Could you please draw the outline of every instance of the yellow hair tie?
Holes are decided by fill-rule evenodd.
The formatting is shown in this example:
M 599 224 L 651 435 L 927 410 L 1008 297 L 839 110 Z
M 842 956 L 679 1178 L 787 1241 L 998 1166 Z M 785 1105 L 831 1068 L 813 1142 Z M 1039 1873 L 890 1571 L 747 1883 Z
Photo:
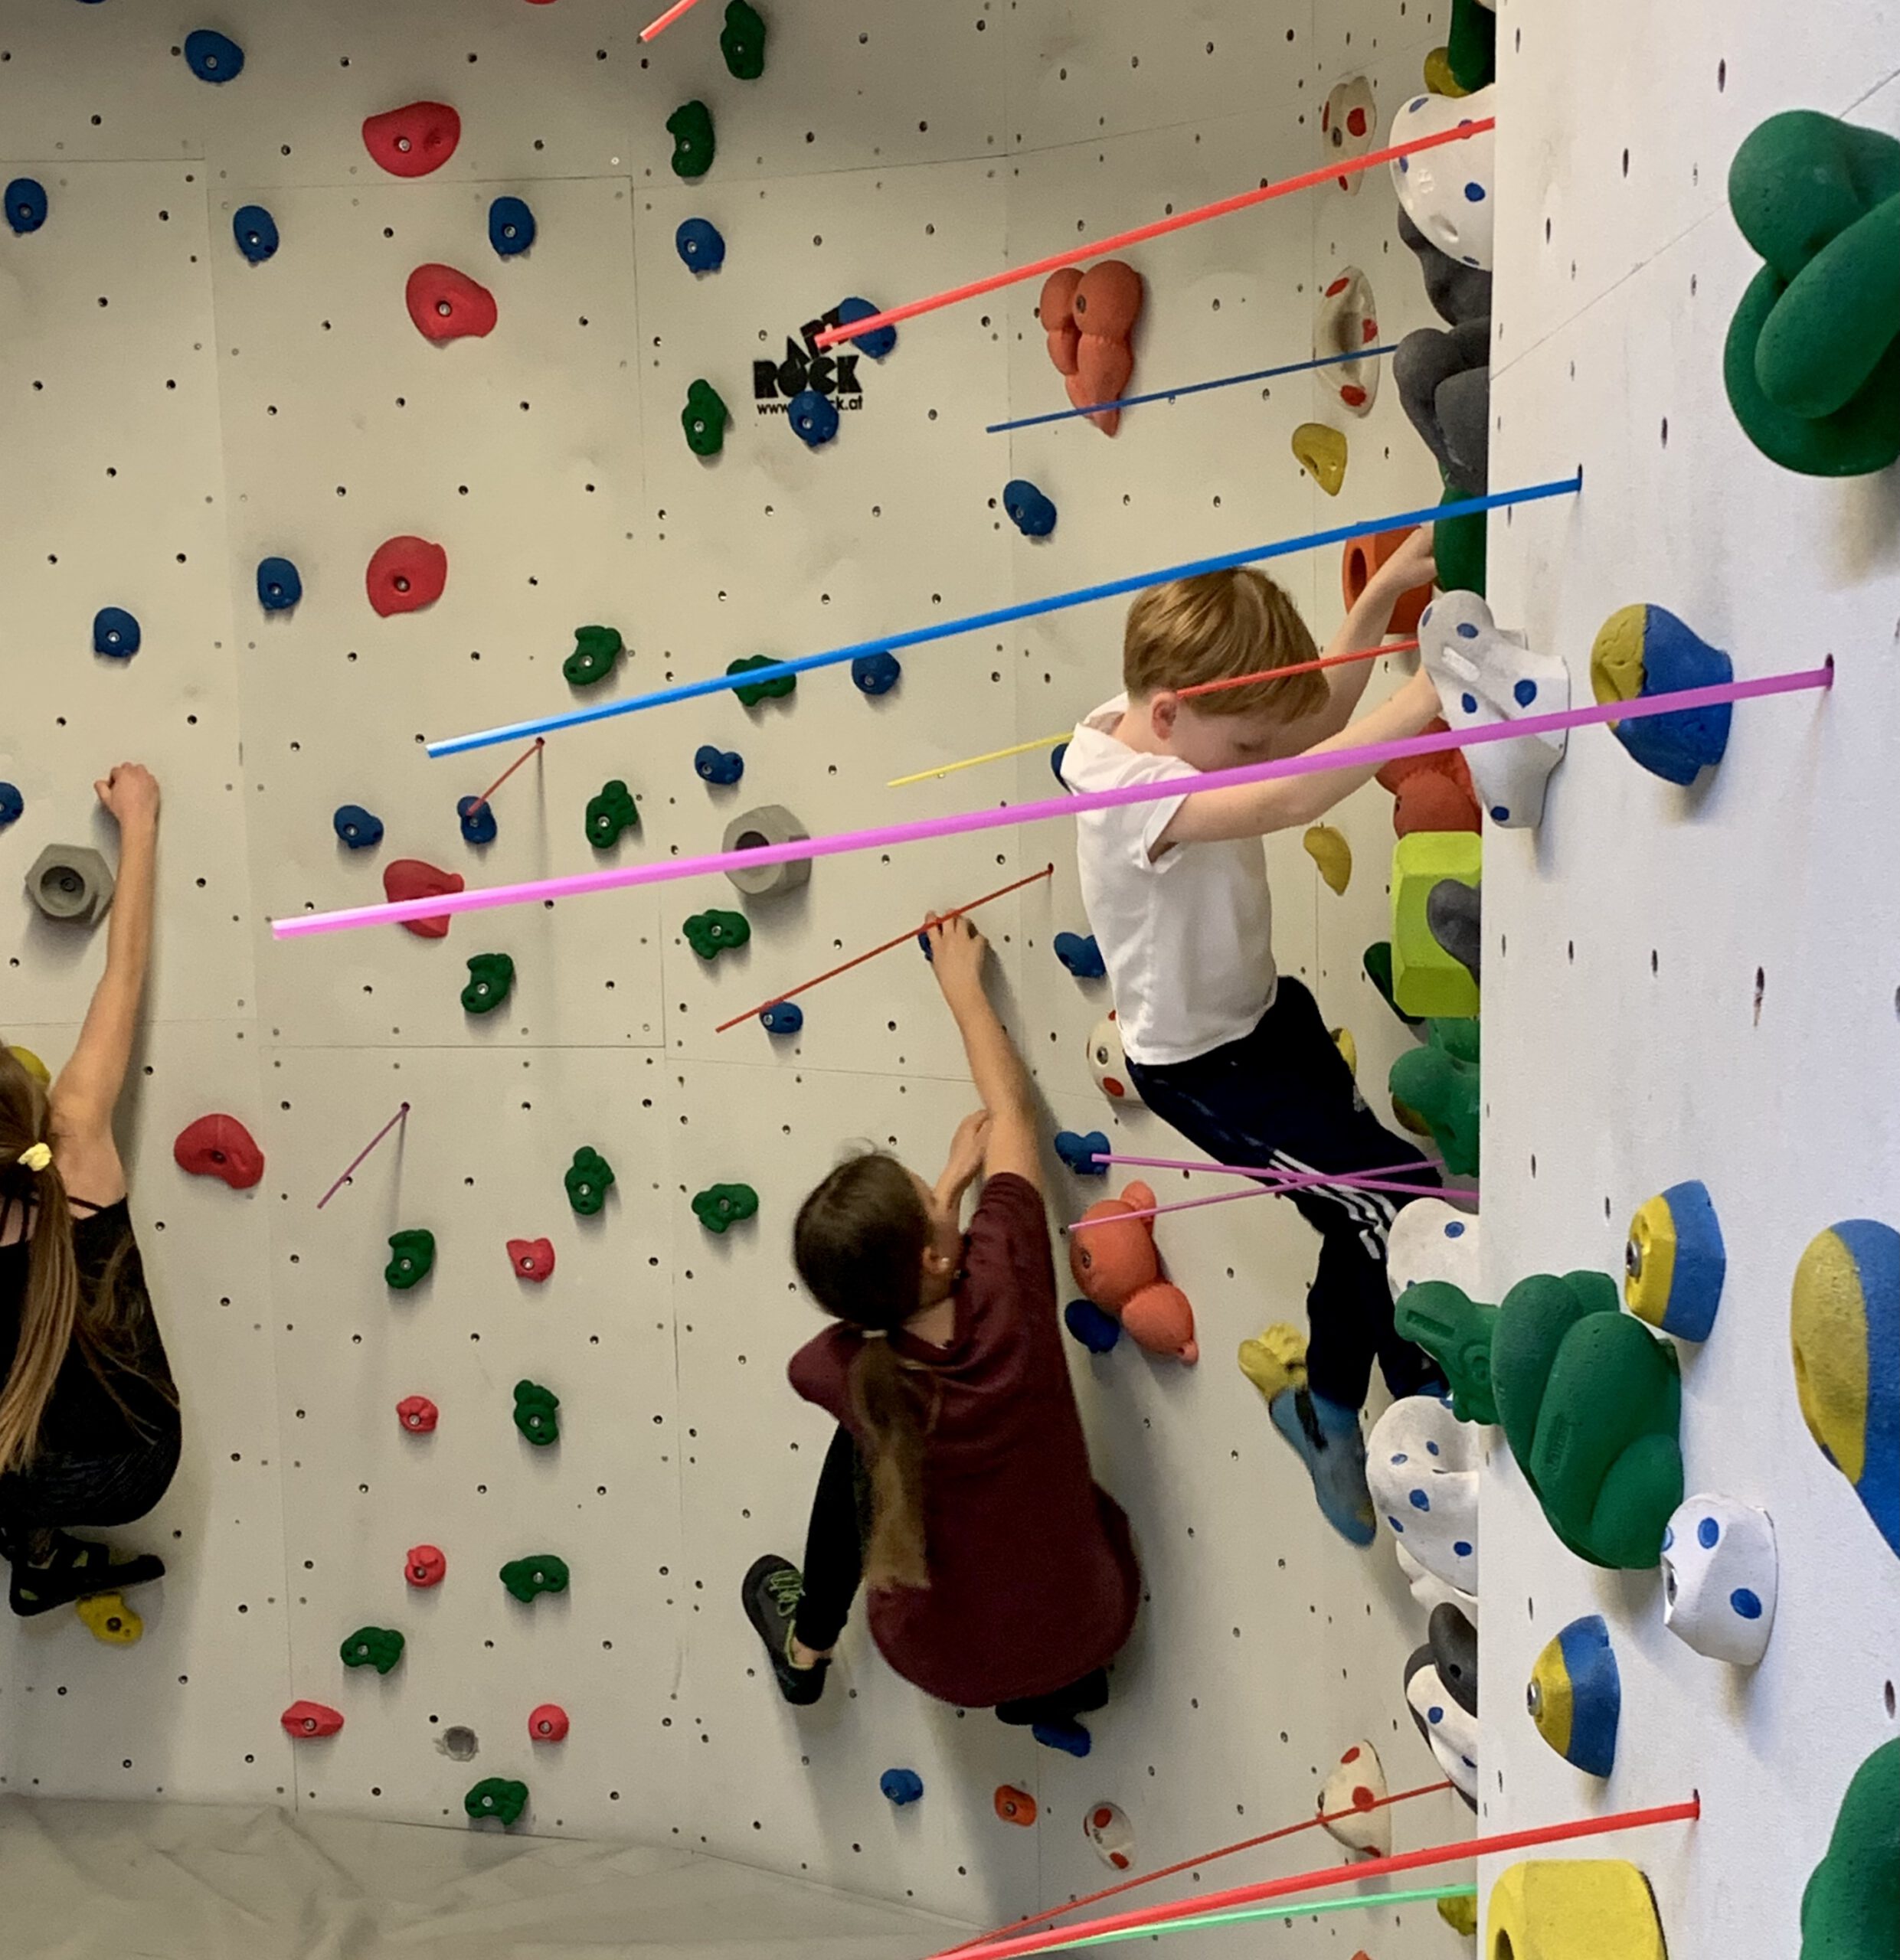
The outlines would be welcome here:
M 34 1143 L 21 1154 L 17 1161 L 25 1168 L 36 1174 L 45 1171 L 52 1163 L 52 1152 L 47 1144 L 42 1142 Z

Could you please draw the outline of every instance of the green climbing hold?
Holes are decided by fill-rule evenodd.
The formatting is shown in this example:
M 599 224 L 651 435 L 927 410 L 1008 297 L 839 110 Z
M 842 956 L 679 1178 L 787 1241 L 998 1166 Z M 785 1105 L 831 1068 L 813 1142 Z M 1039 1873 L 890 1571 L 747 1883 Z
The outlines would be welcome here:
M 394 1289 L 407 1291 L 417 1285 L 432 1270 L 436 1259 L 436 1242 L 433 1233 L 425 1229 L 415 1228 L 397 1231 L 388 1240 L 393 1256 L 384 1269 L 386 1282 Z
M 1438 519 L 1434 528 L 1434 555 L 1436 567 L 1435 583 L 1441 592 L 1469 591 L 1483 597 L 1486 590 L 1487 531 L 1486 514 L 1481 512 L 1456 518 Z M 1441 504 L 1463 501 L 1463 494 L 1447 480 Z
M 682 178 L 695 179 L 703 176 L 710 168 L 715 152 L 715 139 L 711 111 L 702 100 L 693 100 L 682 105 L 668 119 L 665 127 L 675 140 L 671 163 L 675 174 Z
M 1809 1879 L 1800 1904 L 1801 1960 L 1892 1960 L 1896 1925 L 1900 1925 L 1900 1737 L 1883 1743 L 1863 1762 L 1850 1781 L 1839 1811 L 1827 1851 Z
M 719 41 L 728 71 L 736 79 L 751 80 L 758 79 L 764 71 L 767 31 L 765 21 L 747 0 L 730 0 Z
M 1480 1166 L 1480 1073 L 1477 1057 L 1477 1020 L 1437 1018 L 1425 1021 L 1427 1045 L 1408 1051 L 1391 1064 L 1388 1087 L 1394 1102 L 1418 1116 L 1454 1175 L 1476 1175 Z
M 704 457 L 718 454 L 723 448 L 726 428 L 731 419 L 729 410 L 716 389 L 702 377 L 692 382 L 681 417 L 688 445 L 694 454 Z
M 505 1826 L 512 1826 L 522 1817 L 529 1799 L 528 1786 L 518 1780 L 490 1777 L 476 1783 L 464 1796 L 464 1811 L 473 1821 L 496 1818 Z
M 767 698 L 783 698 L 795 692 L 798 679 L 795 674 L 784 674 L 754 684 L 741 686 L 733 690 L 742 705 L 750 709 Z M 759 655 L 734 660 L 725 670 L 729 675 L 783 664 L 777 656 Z
M 682 933 L 694 952 L 703 960 L 712 960 L 721 952 L 744 946 L 751 938 L 751 924 L 742 913 L 714 909 L 688 918 L 682 925 Z
M 1421 1018 L 1411 1015 L 1398 1007 L 1393 992 L 1393 952 L 1391 942 L 1385 940 L 1367 946 L 1362 956 L 1363 969 L 1394 1014 L 1408 1027 L 1419 1026 Z
M 515 965 L 511 956 L 503 953 L 485 953 L 472 957 L 467 963 L 470 979 L 460 994 L 462 1004 L 469 1014 L 484 1014 L 502 1007 L 511 991 L 515 977 Z
M 591 1146 L 582 1146 L 576 1151 L 571 1165 L 563 1177 L 570 1206 L 577 1214 L 591 1217 L 597 1214 L 605 1207 L 607 1190 L 615 1183 L 615 1174 L 610 1164 Z
M 564 662 L 564 675 L 571 685 L 578 688 L 593 686 L 610 678 L 626 645 L 620 633 L 612 627 L 588 625 L 575 629 L 575 650 Z
M 586 825 L 588 842 L 597 851 L 611 848 L 626 830 L 639 828 L 640 818 L 637 805 L 626 782 L 616 778 L 606 782 L 599 794 L 590 799 L 586 807 Z
M 692 1208 L 700 1222 L 708 1230 L 722 1236 L 731 1225 L 753 1218 L 758 1211 L 760 1201 L 755 1189 L 744 1184 L 721 1184 L 710 1187 L 692 1197 Z
M 387 1676 L 401 1660 L 405 1647 L 404 1636 L 398 1631 L 365 1625 L 344 1639 L 338 1651 L 344 1665 L 352 1669 L 372 1666 L 380 1676 Z
M 499 1576 L 505 1588 L 518 1600 L 528 1603 L 543 1593 L 565 1593 L 570 1584 L 570 1570 L 564 1561 L 551 1554 L 528 1556 L 503 1566 Z
M 1496 13 L 1481 0 L 1452 0 L 1447 49 L 1447 63 L 1463 94 L 1473 93 L 1496 80 Z
M 551 1390 L 525 1379 L 515 1384 L 513 1423 L 529 1443 L 544 1447 L 559 1441 L 559 1399 Z
M 1499 1420 L 1491 1374 L 1493 1330 L 1499 1308 L 1472 1301 L 1459 1287 L 1447 1281 L 1420 1281 L 1405 1289 L 1395 1306 L 1395 1325 L 1403 1338 L 1427 1350 L 1440 1364 L 1451 1390 L 1453 1413 L 1460 1420 L 1488 1426 Z

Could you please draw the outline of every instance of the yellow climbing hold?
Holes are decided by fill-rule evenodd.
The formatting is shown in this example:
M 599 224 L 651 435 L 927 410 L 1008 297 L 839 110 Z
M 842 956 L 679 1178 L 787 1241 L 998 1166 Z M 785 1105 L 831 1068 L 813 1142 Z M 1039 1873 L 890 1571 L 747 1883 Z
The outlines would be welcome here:
M 1330 1037 L 1335 1044 L 1352 1073 L 1357 1077 L 1359 1060 L 1356 1040 L 1349 1028 L 1342 1026 L 1329 1031 Z
M 1620 608 L 1606 619 L 1597 635 L 1591 649 L 1591 675 L 1593 691 L 1598 704 L 1606 705 L 1637 698 L 1643 692 L 1645 678 L 1643 649 L 1647 606 L 1638 604 Z
M 35 1053 L 21 1046 L 14 1045 L 8 1050 L 24 1069 L 44 1086 L 50 1086 L 51 1077 L 47 1066 Z
M 105 1644 L 128 1645 L 137 1643 L 144 1632 L 142 1618 L 118 1592 L 94 1595 L 75 1602 L 77 1615 L 96 1639 Z
M 1477 1901 L 1474 1894 L 1462 1893 L 1437 1900 L 1438 1915 L 1456 1932 L 1467 1937 L 1476 1936 L 1478 1924 Z
M 1275 1323 L 1265 1328 L 1259 1337 L 1241 1343 L 1238 1352 L 1239 1368 L 1269 1403 L 1286 1388 L 1305 1387 L 1306 1338 L 1300 1330 L 1286 1323 Z
M 1532 1860 L 1508 1867 L 1492 1890 L 1488 1912 L 1489 1950 L 1496 1955 L 1515 1955 L 1515 1960 L 1666 1960 L 1665 1945 L 1653 1895 L 1643 1873 L 1632 1864 L 1620 1860 Z
M 1349 884 L 1352 867 L 1352 855 L 1349 841 L 1338 829 L 1329 825 L 1313 825 L 1303 834 L 1303 847 L 1327 884 L 1337 894 L 1344 894 Z
M 1329 496 L 1336 496 L 1343 484 L 1348 459 L 1347 439 L 1343 433 L 1324 424 L 1310 422 L 1300 424 L 1292 434 L 1291 447 L 1297 459 Z
M 1450 67 L 1448 47 L 1441 45 L 1431 50 L 1424 60 L 1423 74 L 1424 86 L 1428 93 L 1453 98 L 1462 97 L 1470 93 L 1458 82 Z

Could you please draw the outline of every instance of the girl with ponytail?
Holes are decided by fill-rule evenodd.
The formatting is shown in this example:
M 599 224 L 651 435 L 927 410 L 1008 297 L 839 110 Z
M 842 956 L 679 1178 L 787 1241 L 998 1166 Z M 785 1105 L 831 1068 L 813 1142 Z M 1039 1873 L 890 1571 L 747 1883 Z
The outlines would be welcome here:
M 852 1155 L 809 1194 L 794 1225 L 794 1259 L 803 1282 L 836 1323 L 800 1350 L 789 1368 L 793 1387 L 837 1423 L 813 1503 L 803 1571 L 776 1554 L 757 1560 L 744 1578 L 742 1598 L 786 1700 L 815 1703 L 860 1583 L 868 1589 L 872 1634 L 893 1669 L 938 1699 L 1033 1728 L 1038 1741 L 1085 1755 L 1090 1737 L 1077 1717 L 1105 1705 L 1107 1664 L 1128 1637 L 1140 1596 L 1140 1576 L 1124 1514 L 1094 1482 L 1061 1338 L 1038 1155 L 1038 1122 L 1025 1068 L 983 989 L 986 942 L 960 916 L 927 929 L 934 975 L 960 1031 L 983 1108 L 960 1124 L 935 1185 L 881 1152 Z M 963 1196 L 980 1175 L 986 1181 L 966 1234 L 960 1224 Z
M 0 1552 L 11 1565 L 10 1604 L 17 1615 L 37 1615 L 87 1596 L 156 1579 L 165 1568 L 153 1556 L 114 1563 L 106 1546 L 67 1536 L 66 1525 L 112 1526 L 142 1517 L 162 1496 L 177 1466 L 181 1436 L 177 1397 L 149 1297 L 126 1205 L 126 1184 L 111 1124 L 129 1060 L 150 950 L 159 791 L 142 766 L 124 763 L 94 786 L 101 805 L 119 822 L 123 843 L 104 969 L 71 1057 L 49 1086 L 37 1061 L 0 1044 Z

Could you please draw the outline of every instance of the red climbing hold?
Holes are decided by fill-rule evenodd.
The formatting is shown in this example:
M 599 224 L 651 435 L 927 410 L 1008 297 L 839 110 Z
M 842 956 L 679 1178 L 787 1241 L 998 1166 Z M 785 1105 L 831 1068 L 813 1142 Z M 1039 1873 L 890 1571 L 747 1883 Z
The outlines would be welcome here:
M 546 1281 L 555 1268 L 555 1253 L 551 1241 L 544 1238 L 531 1240 L 509 1240 L 506 1247 L 516 1276 L 538 1284 Z
M 372 158 L 384 169 L 400 178 L 417 178 L 430 173 L 450 159 L 459 143 L 462 123 L 456 109 L 444 103 L 417 101 L 365 119 L 362 127 L 363 140 Z
M 528 1726 L 531 1740 L 539 1742 L 559 1742 L 565 1740 L 569 1732 L 569 1718 L 563 1709 L 554 1704 L 544 1704 L 534 1710 L 529 1717 Z
M 343 1715 L 335 1709 L 306 1700 L 300 1700 L 284 1710 L 280 1718 L 282 1727 L 294 1739 L 310 1739 L 332 1736 L 339 1732 L 345 1723 Z
M 1032 1826 L 1037 1820 L 1038 1808 L 1036 1800 L 1032 1795 L 1015 1786 L 1006 1785 L 996 1788 L 993 1800 L 996 1815 L 1002 1821 L 1024 1828 Z
M 417 537 L 404 535 L 392 537 L 378 547 L 367 568 L 365 582 L 369 603 L 380 617 L 411 612 L 433 603 L 445 590 L 448 569 L 447 555 L 443 547 Z
M 383 881 L 386 899 L 393 903 L 459 893 L 465 887 L 460 874 L 446 871 L 418 860 L 401 859 L 391 861 L 384 870 Z M 404 929 L 419 936 L 438 939 L 447 936 L 452 921 L 449 916 L 404 920 Z
M 265 1158 L 245 1126 L 234 1116 L 211 1113 L 195 1121 L 178 1135 L 174 1143 L 175 1161 L 188 1173 L 220 1178 L 234 1190 L 250 1189 L 261 1181 L 265 1169 Z
M 405 1557 L 405 1578 L 410 1586 L 420 1589 L 431 1588 L 440 1583 L 446 1575 L 446 1556 L 438 1547 L 425 1544 L 410 1548 Z
M 437 263 L 417 266 L 407 283 L 405 299 L 412 321 L 425 338 L 436 342 L 489 334 L 497 324 L 497 306 L 492 294 L 477 282 L 454 268 Z
M 438 1425 L 440 1413 L 437 1406 L 427 1396 L 410 1396 L 397 1403 L 396 1410 L 404 1431 L 417 1434 L 433 1433 Z

